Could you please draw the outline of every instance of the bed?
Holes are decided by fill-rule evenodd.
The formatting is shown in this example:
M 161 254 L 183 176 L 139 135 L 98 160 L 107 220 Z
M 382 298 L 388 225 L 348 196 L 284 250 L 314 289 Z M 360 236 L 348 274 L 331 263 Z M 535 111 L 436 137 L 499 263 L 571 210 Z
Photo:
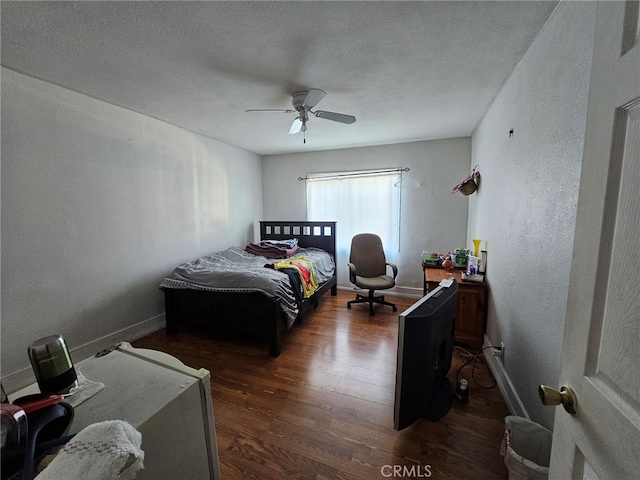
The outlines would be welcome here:
M 281 352 L 282 331 L 297 323 L 301 323 L 305 312 L 318 305 L 318 299 L 328 291 L 335 297 L 337 293 L 337 276 L 335 266 L 336 247 L 335 222 L 316 222 L 302 221 L 294 222 L 260 221 L 260 241 L 282 241 L 296 238 L 300 250 L 296 255 L 309 256 L 315 262 L 318 257 L 322 266 L 318 273 L 318 287 L 312 295 L 293 305 L 290 294 L 281 295 L 288 288 L 292 290 L 288 275 L 280 271 L 275 271 L 263 266 L 280 260 L 251 255 L 240 247 L 234 247 L 212 256 L 203 257 L 179 266 L 161 283 L 160 288 L 164 293 L 166 316 L 166 330 L 169 335 L 176 334 L 181 326 L 185 326 L 215 330 L 221 329 L 260 335 L 268 344 L 269 355 L 276 358 Z M 271 277 L 270 284 L 276 284 L 275 292 L 254 284 L 241 285 L 230 277 L 222 285 L 219 279 L 210 282 L 202 276 L 192 281 L 182 275 L 185 270 L 205 270 L 205 262 L 217 270 L 228 261 L 229 270 L 245 271 L 245 275 L 252 277 L 265 274 Z M 329 272 L 323 255 L 331 259 L 333 271 Z

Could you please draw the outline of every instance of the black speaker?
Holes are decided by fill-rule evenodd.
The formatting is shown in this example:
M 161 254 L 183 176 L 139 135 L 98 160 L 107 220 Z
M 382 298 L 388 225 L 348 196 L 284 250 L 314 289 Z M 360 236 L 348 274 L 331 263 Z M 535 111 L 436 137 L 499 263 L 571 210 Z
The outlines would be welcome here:
M 53 394 L 65 394 L 70 392 L 72 388 L 77 387 L 77 376 L 70 355 L 63 337 L 59 335 L 53 335 L 38 340 L 29 345 L 28 350 L 29 357 L 39 386 L 42 393 Z

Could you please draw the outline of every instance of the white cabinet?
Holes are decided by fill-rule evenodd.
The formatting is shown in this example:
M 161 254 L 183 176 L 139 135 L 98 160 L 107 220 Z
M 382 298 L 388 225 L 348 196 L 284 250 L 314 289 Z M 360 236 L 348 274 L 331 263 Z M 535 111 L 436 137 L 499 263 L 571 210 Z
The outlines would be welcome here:
M 76 407 L 71 432 L 77 432 L 90 424 L 106 420 L 125 420 L 142 433 L 142 448 L 145 453 L 144 468 L 136 475 L 136 480 L 187 479 L 199 480 L 220 478 L 210 385 L 210 373 L 204 369 L 196 370 L 186 366 L 174 357 L 158 351 L 133 348 L 129 343 L 122 343 L 116 349 L 101 357 L 91 357 L 74 365 L 88 380 L 104 383 L 105 388 Z M 33 392 L 33 385 L 14 395 L 18 396 Z

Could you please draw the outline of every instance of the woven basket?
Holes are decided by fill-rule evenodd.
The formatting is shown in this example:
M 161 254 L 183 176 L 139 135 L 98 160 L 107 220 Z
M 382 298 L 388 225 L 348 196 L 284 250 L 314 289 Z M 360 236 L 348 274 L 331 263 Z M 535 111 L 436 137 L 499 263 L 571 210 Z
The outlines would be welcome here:
M 473 193 L 477 190 L 477 185 L 474 179 L 470 179 L 464 183 L 463 184 L 459 189 L 460 192 L 464 195 L 469 195 Z
M 451 192 L 453 194 L 459 191 L 465 196 L 469 195 L 473 193 L 477 190 L 478 186 L 475 180 L 476 178 L 480 177 L 480 173 L 477 169 L 477 164 L 470 174 L 460 183 L 453 188 Z

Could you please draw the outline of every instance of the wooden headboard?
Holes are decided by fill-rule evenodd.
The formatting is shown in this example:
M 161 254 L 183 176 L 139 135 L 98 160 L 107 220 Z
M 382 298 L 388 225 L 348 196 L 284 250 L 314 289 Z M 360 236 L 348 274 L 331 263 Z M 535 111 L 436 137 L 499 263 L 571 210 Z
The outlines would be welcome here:
M 336 221 L 330 221 L 316 222 L 310 221 L 260 221 L 260 232 L 261 240 L 280 240 L 294 238 L 298 238 L 298 245 L 303 248 L 310 247 L 314 247 L 322 249 L 332 254 L 335 260 L 336 254 Z

